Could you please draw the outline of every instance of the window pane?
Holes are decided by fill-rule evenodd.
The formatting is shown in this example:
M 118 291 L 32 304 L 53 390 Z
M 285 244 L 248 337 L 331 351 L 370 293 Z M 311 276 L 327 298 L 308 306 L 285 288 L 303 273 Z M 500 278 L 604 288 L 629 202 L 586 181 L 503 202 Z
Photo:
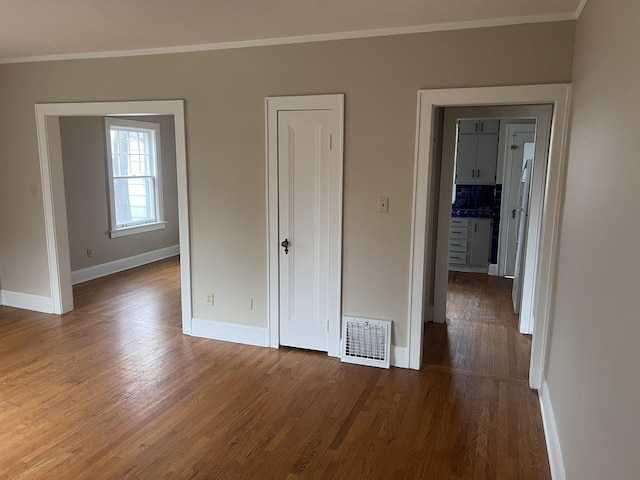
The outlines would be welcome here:
M 155 175 L 151 146 L 152 142 L 152 135 L 150 132 L 111 130 L 112 142 L 112 157 L 113 173 L 114 177 L 121 176 L 144 175 Z
M 128 132 L 124 131 L 118 131 L 118 152 L 122 154 L 124 154 L 129 153 L 128 134 Z
M 121 227 L 156 221 L 154 183 L 152 178 L 114 178 L 114 194 L 115 206 L 116 226 Z
M 114 123 L 110 127 L 109 133 L 111 144 L 111 169 L 114 194 L 112 200 L 114 215 L 112 228 L 115 229 L 159 221 L 157 209 L 156 175 L 158 168 L 156 164 L 156 130 L 145 128 L 142 123 L 140 127 Z

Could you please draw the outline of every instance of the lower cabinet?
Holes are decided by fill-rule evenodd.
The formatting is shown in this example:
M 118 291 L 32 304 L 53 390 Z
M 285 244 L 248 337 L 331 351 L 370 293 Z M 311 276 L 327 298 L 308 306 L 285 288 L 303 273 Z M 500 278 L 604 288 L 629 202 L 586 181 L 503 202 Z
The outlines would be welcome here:
M 469 265 L 474 266 L 479 266 L 488 267 L 490 263 L 490 255 L 492 232 L 492 220 L 487 218 L 475 218 L 470 220 L 471 225 L 469 230 L 470 238 L 470 244 Z
M 492 232 L 492 220 L 488 218 L 466 218 L 452 217 L 450 225 L 449 248 L 449 264 L 451 268 L 455 270 L 455 267 L 480 267 L 487 268 L 490 263 L 490 255 Z

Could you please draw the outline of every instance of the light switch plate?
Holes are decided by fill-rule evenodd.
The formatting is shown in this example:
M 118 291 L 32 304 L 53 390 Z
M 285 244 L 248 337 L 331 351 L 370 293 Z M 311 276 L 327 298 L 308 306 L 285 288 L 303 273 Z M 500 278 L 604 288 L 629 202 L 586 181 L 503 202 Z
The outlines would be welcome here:
M 378 213 L 388 213 L 389 203 L 389 198 L 387 197 L 378 197 Z

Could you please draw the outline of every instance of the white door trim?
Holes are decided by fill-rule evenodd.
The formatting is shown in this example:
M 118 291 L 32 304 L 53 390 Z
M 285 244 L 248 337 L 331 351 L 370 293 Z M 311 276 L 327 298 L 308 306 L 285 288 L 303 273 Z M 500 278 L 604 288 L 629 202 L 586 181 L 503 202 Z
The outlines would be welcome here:
M 174 116 L 176 152 L 181 278 L 182 323 L 183 333 L 191 334 L 192 307 L 191 302 L 190 236 L 189 227 L 184 103 L 181 99 L 161 101 L 106 102 L 36 104 L 35 109 L 38 144 L 39 150 L 47 249 L 53 313 L 61 314 L 73 309 L 73 303 L 69 254 L 69 244 L 60 141 L 59 117 L 66 116 L 155 115 L 170 115 Z
M 332 139 L 332 154 L 337 156 L 338 171 L 332 172 L 332 183 L 336 190 L 332 190 L 332 197 L 330 225 L 330 283 L 328 291 L 333 293 L 329 296 L 329 322 L 328 355 L 336 357 L 340 355 L 341 291 L 342 269 L 342 225 L 344 117 L 344 94 L 327 95 L 271 97 L 265 99 L 266 128 L 267 214 L 267 243 L 268 302 L 268 325 L 271 348 L 279 348 L 279 259 L 280 241 L 278 235 L 279 224 L 278 199 L 278 111 L 287 110 L 332 110 L 332 123 L 339 126 Z
M 553 114 L 542 220 L 542 226 L 537 261 L 537 274 L 535 279 L 533 312 L 535 321 L 530 369 L 530 386 L 536 389 L 540 387 L 544 373 L 549 319 L 555 284 L 555 269 L 556 249 L 565 172 L 565 162 L 568 132 L 571 84 L 552 84 L 544 85 L 428 90 L 418 91 L 416 151 L 414 170 L 414 196 L 413 200 L 411 256 L 409 286 L 409 320 L 408 339 L 410 368 L 420 369 L 422 359 L 423 313 L 423 290 L 425 266 L 425 242 L 427 213 L 433 210 L 434 206 L 429 204 L 428 186 L 435 160 L 431 146 L 433 141 L 434 114 L 436 107 L 494 105 L 553 104 Z
M 511 214 L 508 207 L 508 200 L 512 192 L 511 193 L 510 183 L 506 180 L 510 178 L 512 167 L 510 160 L 513 154 L 511 148 L 511 138 L 515 132 L 523 132 L 536 134 L 536 124 L 532 123 L 511 123 L 507 120 L 501 132 L 505 131 L 505 140 L 503 143 L 503 149 L 500 153 L 503 159 L 503 170 L 501 174 L 503 188 L 502 189 L 502 200 L 500 216 L 501 220 Z M 507 230 L 506 225 L 499 229 L 498 252 L 498 276 L 505 276 L 506 272 L 506 261 L 508 245 Z

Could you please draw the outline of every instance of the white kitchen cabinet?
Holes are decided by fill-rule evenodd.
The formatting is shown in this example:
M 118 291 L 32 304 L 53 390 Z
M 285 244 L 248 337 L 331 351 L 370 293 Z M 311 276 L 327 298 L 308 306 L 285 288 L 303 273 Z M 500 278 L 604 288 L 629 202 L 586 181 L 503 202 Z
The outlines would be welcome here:
M 459 134 L 499 134 L 499 119 L 475 119 L 471 120 L 459 120 Z
M 499 120 L 461 120 L 459 124 L 456 157 L 456 172 L 455 183 L 463 185 L 468 184 L 495 184 L 496 178 L 496 169 L 498 152 L 499 126 Z
M 485 268 L 489 266 L 490 259 L 492 232 L 492 220 L 488 218 L 460 218 L 452 217 L 450 225 L 449 248 L 449 264 L 452 270 L 461 267 Z
M 469 237 L 469 250 L 468 261 L 470 266 L 478 266 L 487 267 L 490 263 L 490 258 L 492 234 L 492 220 L 488 218 L 470 218 Z
M 476 162 L 476 172 L 475 176 L 476 180 L 476 184 L 496 184 L 496 174 L 498 150 L 498 144 L 499 138 L 498 134 L 491 134 L 489 135 L 478 135 L 478 144 Z
M 463 185 L 476 183 L 475 175 L 475 171 L 477 163 L 478 139 L 479 135 L 471 134 L 460 134 L 458 140 L 456 162 L 456 170 L 455 183 Z

